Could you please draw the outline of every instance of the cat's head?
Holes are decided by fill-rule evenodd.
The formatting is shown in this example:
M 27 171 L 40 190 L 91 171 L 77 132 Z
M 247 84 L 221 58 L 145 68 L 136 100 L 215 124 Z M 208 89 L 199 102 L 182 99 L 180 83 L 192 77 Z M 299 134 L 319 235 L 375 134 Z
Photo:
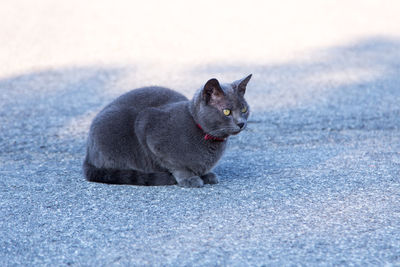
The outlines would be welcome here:
M 198 92 L 193 101 L 194 107 L 193 111 L 196 122 L 202 127 L 205 132 L 215 137 L 225 138 L 231 135 L 235 135 L 242 131 L 246 127 L 250 109 L 244 98 L 246 87 L 252 75 L 250 75 L 244 78 L 228 84 L 220 84 L 217 79 L 214 78 L 207 81 L 203 88 Z

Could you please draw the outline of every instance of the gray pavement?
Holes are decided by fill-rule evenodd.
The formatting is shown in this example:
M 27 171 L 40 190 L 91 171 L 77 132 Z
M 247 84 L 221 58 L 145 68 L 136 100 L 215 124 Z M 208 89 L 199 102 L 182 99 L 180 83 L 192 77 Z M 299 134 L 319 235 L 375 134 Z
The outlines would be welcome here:
M 162 187 L 146 187 L 109 185 L 85 182 L 81 172 L 81 163 L 84 156 L 85 139 L 90 121 L 96 113 L 119 93 L 115 88 L 122 76 L 135 72 L 136 66 L 98 67 L 94 66 L 50 69 L 11 76 L 0 80 L 0 266 L 75 265 L 165 265 L 169 266 L 216 265 L 242 266 L 247 265 L 400 265 L 400 53 L 400 41 L 376 37 L 345 46 L 322 49 L 309 54 L 309 58 L 280 64 L 220 64 L 196 65 L 179 79 L 178 90 L 190 95 L 201 84 L 203 77 L 215 76 L 224 80 L 253 73 L 247 97 L 252 107 L 252 113 L 247 131 L 231 139 L 227 152 L 214 171 L 220 176 L 220 184 L 197 189 L 184 189 L 176 186 Z

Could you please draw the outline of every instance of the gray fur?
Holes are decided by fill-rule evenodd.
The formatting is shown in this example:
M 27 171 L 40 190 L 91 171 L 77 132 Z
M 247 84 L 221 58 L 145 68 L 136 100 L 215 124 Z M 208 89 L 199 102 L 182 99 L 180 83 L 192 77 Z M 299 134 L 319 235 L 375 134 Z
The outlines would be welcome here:
M 90 181 L 119 184 L 152 185 L 164 185 L 177 184 L 184 187 L 202 187 L 205 183 L 214 184 L 218 183 L 218 178 L 210 171 L 221 157 L 226 147 L 226 139 L 231 135 L 236 134 L 245 128 L 249 113 L 249 109 L 244 97 L 246 86 L 252 75 L 250 75 L 245 78 L 229 84 L 221 84 L 215 79 L 211 79 L 199 90 L 195 94 L 192 100 L 170 89 L 161 87 L 146 87 L 133 90 L 121 96 L 108 105 L 94 118 L 90 130 L 87 145 L 87 152 L 83 167 L 86 178 Z M 233 112 L 228 117 L 222 113 L 224 108 L 229 108 Z M 221 140 L 205 140 L 206 133 Z M 240 110 L 244 107 L 248 107 L 245 113 Z

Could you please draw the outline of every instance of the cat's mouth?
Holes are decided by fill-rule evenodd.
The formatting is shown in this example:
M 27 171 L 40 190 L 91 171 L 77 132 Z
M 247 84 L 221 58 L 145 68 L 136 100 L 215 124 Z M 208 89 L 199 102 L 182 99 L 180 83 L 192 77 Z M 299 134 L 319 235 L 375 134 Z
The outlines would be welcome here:
M 240 129 L 234 129 L 230 128 L 230 129 L 219 130 L 212 132 L 208 133 L 211 134 L 211 135 L 219 138 L 223 138 L 223 139 L 227 138 L 232 135 L 236 135 L 240 133 L 244 128 Z

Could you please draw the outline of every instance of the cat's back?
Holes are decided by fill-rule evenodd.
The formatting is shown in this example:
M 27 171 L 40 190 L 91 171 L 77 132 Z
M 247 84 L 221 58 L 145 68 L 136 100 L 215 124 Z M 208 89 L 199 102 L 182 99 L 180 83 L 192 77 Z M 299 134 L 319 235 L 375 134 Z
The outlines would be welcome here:
M 109 131 L 118 127 L 119 130 L 123 130 L 133 125 L 138 114 L 147 108 L 158 107 L 176 102 L 187 101 L 188 99 L 183 95 L 168 88 L 156 86 L 152 86 L 150 87 L 144 87 L 132 90 L 122 95 L 113 101 L 97 114 L 92 123 L 92 128 L 91 126 L 92 133 L 96 128 L 100 128 L 100 132 Z
M 175 91 L 165 87 L 153 86 L 148 87 L 144 87 L 132 90 L 122 95 L 112 102 L 109 106 L 128 107 L 130 108 L 135 107 L 139 108 L 152 107 L 156 107 L 175 102 L 185 101 L 189 100 L 185 96 Z

